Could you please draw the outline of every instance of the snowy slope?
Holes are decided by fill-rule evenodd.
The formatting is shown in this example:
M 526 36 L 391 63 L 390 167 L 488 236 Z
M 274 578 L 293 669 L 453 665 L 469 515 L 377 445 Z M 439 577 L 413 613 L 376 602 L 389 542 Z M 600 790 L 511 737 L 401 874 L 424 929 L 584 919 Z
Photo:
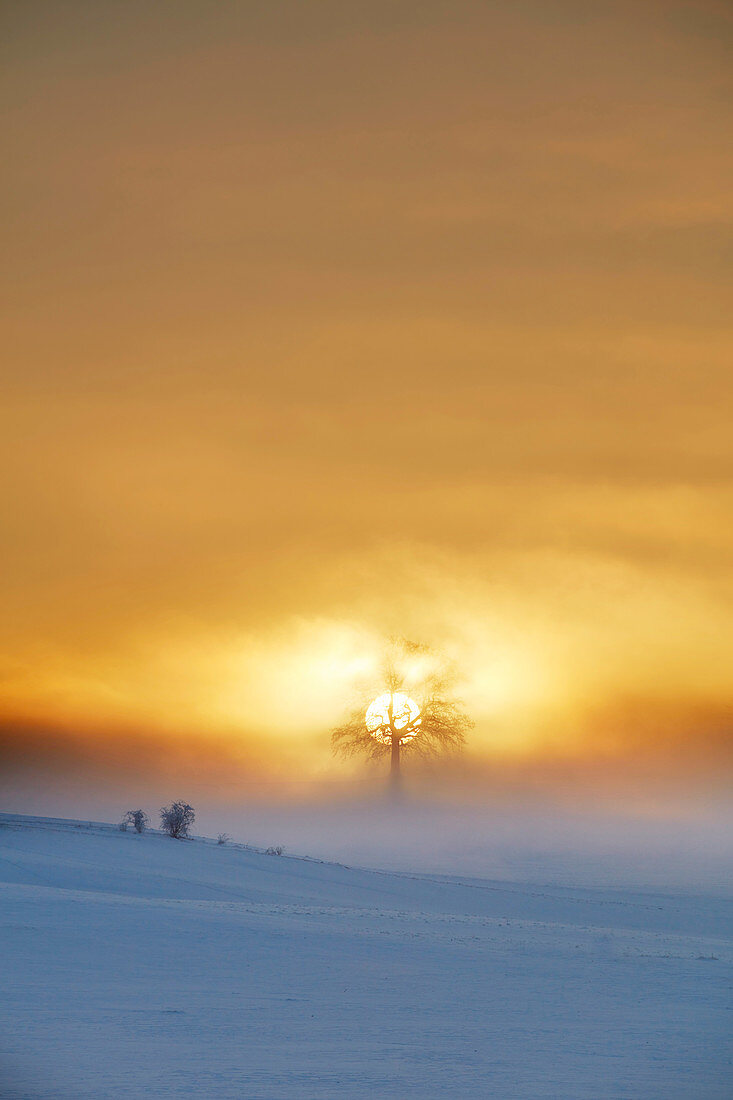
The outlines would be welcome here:
M 1 1096 L 10 1100 L 172 1097 L 236 1098 L 467 1097 L 525 1100 L 722 1100 L 733 1096 L 732 1050 L 733 902 L 720 897 L 567 888 L 366 871 L 195 840 L 181 843 L 153 833 L 141 837 L 109 826 L 0 815 L 0 927 L 2 935 Z

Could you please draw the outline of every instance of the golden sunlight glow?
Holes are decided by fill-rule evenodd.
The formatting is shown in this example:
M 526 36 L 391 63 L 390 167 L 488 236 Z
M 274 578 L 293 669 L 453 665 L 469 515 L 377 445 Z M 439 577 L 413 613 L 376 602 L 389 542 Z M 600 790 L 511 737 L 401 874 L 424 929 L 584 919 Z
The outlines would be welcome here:
M 4 221 L 7 372 L 0 435 L 0 509 L 8 517 L 0 547 L 0 779 L 17 805 L 21 787 L 114 784 L 125 759 L 133 777 L 194 799 L 205 773 L 220 800 L 250 789 L 362 783 L 362 763 L 332 755 L 330 733 L 349 713 L 381 743 L 396 729 L 424 744 L 430 722 L 420 687 L 443 666 L 455 673 L 455 696 L 475 723 L 462 755 L 440 765 L 440 779 L 479 788 L 584 798 L 594 784 L 635 800 L 640 774 L 651 778 L 642 796 L 682 804 L 695 774 L 702 792 L 733 777 L 729 731 L 733 692 L 733 462 L 728 408 L 733 400 L 729 278 L 719 245 L 729 231 L 730 105 L 722 94 L 732 23 L 724 0 L 595 5 L 491 4 L 224 4 L 221 19 L 184 0 L 141 25 L 142 5 L 63 5 L 6 5 L 7 88 L 13 112 Z M 401 636 L 419 645 L 400 660 L 399 679 L 383 678 L 385 643 Z
M 420 709 L 416 703 L 404 693 L 383 693 L 372 702 L 366 712 L 365 721 L 368 732 L 377 740 L 386 744 L 391 743 L 391 726 L 399 731 L 411 727 L 400 737 L 400 741 L 410 741 L 417 736 L 421 722 Z

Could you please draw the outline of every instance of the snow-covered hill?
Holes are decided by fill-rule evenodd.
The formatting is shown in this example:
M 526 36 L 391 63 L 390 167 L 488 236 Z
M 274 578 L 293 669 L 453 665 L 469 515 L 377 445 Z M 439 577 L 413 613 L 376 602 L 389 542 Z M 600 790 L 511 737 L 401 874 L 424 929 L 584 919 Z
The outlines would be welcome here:
M 733 903 L 723 897 L 604 889 L 595 890 L 367 871 L 198 840 L 179 843 L 154 832 L 141 836 L 108 825 L 0 815 L 0 929 L 2 937 L 1 1095 L 8 1100 L 65 1100 L 160 1097 L 232 1098 L 493 1098 L 497 1100 L 722 1100 L 733 1096 L 732 1050 Z

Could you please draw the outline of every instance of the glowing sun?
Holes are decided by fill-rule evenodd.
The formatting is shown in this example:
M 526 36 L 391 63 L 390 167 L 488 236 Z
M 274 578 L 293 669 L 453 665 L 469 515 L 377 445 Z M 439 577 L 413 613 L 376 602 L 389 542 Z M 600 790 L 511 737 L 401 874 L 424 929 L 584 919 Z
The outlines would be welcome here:
M 393 731 L 397 732 L 401 742 L 409 741 L 418 735 L 421 722 L 420 709 L 416 703 L 404 693 L 385 693 L 377 697 L 369 706 L 365 715 L 366 728 L 373 738 L 385 744 L 391 744 Z

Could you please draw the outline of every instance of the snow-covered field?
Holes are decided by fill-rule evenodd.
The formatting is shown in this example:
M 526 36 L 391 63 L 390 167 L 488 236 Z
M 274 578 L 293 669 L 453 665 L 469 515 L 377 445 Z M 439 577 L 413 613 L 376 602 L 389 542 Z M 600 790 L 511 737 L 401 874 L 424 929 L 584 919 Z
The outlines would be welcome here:
M 724 896 L 568 887 L 367 871 L 196 840 L 180 843 L 155 833 L 139 836 L 107 826 L 0 815 L 0 874 L 2 1098 L 58 1100 L 165 1097 L 230 1098 L 491 1098 L 495 1100 L 725 1100 L 733 1096 L 732 1042 L 733 902 Z

